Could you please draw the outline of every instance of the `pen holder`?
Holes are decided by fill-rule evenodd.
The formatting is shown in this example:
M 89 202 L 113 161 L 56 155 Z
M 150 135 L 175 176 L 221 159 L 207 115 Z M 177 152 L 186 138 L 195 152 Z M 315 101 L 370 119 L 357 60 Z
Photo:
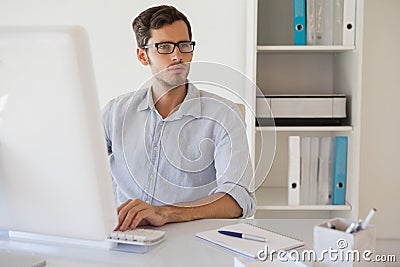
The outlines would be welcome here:
M 366 228 L 352 233 L 346 233 L 346 230 L 353 222 L 342 218 L 335 218 L 324 223 L 314 227 L 314 251 L 317 257 L 319 257 L 317 261 L 323 266 L 339 266 L 343 267 L 358 266 L 365 266 L 374 255 L 376 234 L 375 233 L 375 227 L 372 225 L 367 226 Z

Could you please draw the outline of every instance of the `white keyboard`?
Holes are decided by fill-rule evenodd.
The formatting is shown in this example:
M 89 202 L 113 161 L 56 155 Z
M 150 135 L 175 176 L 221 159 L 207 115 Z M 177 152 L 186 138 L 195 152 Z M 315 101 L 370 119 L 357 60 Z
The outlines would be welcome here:
M 165 232 L 160 230 L 146 229 L 140 228 L 138 229 L 122 231 L 114 231 L 109 235 L 108 240 L 118 243 L 130 244 L 137 245 L 152 245 L 157 244 L 163 241 L 165 237 Z

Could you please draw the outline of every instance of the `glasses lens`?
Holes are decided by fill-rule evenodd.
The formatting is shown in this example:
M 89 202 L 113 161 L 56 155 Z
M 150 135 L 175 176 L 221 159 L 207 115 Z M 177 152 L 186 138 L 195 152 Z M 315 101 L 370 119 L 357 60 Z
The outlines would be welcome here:
M 180 52 L 185 53 L 189 53 L 193 51 L 194 50 L 194 46 L 192 42 L 181 42 L 178 47 L 179 47 Z
M 162 54 L 167 54 L 172 53 L 172 52 L 174 49 L 174 44 L 172 43 L 159 43 L 157 47 L 157 51 Z
M 173 53 L 175 46 L 176 45 L 177 45 L 181 53 L 189 53 L 193 51 L 194 49 L 194 42 L 190 41 L 186 41 L 184 42 L 180 42 L 176 44 L 171 42 L 167 42 L 161 43 L 156 44 L 157 49 L 158 53 L 163 54 L 168 54 Z

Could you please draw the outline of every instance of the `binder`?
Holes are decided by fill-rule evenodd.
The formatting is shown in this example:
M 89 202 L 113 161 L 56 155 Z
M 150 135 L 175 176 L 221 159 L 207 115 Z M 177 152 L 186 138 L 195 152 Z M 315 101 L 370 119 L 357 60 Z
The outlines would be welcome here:
M 310 147 L 311 137 L 301 137 L 301 165 L 300 186 L 300 204 L 304 205 L 308 205 L 309 203 L 309 193 L 310 187 L 309 183 L 310 173 L 309 174 L 310 166 Z
M 344 1 L 343 12 L 343 45 L 347 45 L 351 46 L 354 45 L 355 31 L 355 16 L 356 4 L 356 0 L 346 0 Z
M 289 160 L 288 175 L 288 205 L 300 205 L 300 136 L 289 136 L 288 143 Z
M 315 26 L 315 0 L 307 0 L 306 5 L 306 41 L 307 45 L 316 45 Z M 342 28 L 340 28 L 341 33 L 342 32 Z
M 333 41 L 332 39 L 333 35 L 332 14 L 333 16 L 333 4 L 332 0 L 316 0 L 315 6 L 316 10 L 316 24 L 315 28 L 316 40 L 316 45 L 332 45 Z
M 306 0 L 293 0 L 294 12 L 294 45 L 306 45 Z
M 348 136 L 337 136 L 335 143 L 335 149 L 334 172 L 333 195 L 332 203 L 335 205 L 344 205 L 345 203 L 346 190 L 347 168 L 347 160 L 348 140 Z
M 343 39 L 343 10 L 344 0 L 333 0 L 333 45 L 342 45 Z
M 328 205 L 332 204 L 333 179 L 333 173 L 335 150 L 335 137 L 320 137 L 319 152 L 319 161 L 318 184 L 318 193 L 317 204 L 324 205 Z
M 309 199 L 308 204 L 313 205 L 317 204 L 318 186 L 318 171 L 319 163 L 318 165 L 319 159 L 319 137 L 311 137 L 310 148 L 310 160 L 309 181 Z

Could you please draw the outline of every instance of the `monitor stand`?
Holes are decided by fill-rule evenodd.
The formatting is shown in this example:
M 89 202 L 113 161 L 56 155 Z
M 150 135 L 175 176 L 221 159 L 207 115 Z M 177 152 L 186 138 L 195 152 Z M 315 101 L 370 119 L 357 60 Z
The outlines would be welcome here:
M 50 245 L 76 246 L 94 249 L 113 250 L 134 253 L 145 253 L 149 251 L 149 250 L 155 246 L 144 245 L 122 244 L 109 241 L 108 240 L 98 241 L 79 239 L 70 238 L 54 236 L 38 234 L 24 232 L 14 231 L 8 231 L 9 240 L 13 241 L 33 243 L 39 244 Z
M 45 244 L 52 244 L 61 245 L 76 246 L 103 249 L 112 249 L 115 245 L 115 244 L 106 240 L 98 241 L 79 239 L 70 238 L 55 236 L 46 235 L 15 231 L 9 231 L 9 240 L 20 241 L 25 242 Z

